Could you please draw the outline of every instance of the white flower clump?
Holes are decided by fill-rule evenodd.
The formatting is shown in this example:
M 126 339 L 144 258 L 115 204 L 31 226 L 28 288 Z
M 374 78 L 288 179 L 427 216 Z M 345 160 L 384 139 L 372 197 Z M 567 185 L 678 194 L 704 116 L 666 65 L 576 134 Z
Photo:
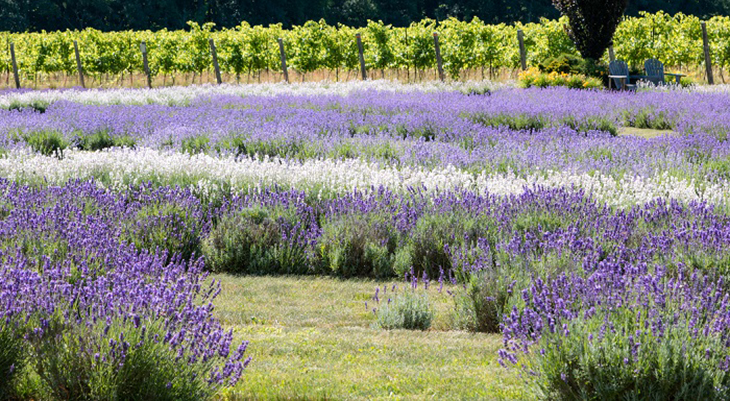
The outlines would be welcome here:
M 145 104 L 186 105 L 195 98 L 213 95 L 251 96 L 300 95 L 346 95 L 355 91 L 370 90 L 400 92 L 424 92 L 451 91 L 478 86 L 494 89 L 511 85 L 507 83 L 498 83 L 487 81 L 453 82 L 447 83 L 432 81 L 410 84 L 387 80 L 370 80 L 364 81 L 333 82 L 279 83 L 245 84 L 238 85 L 232 84 L 215 85 L 209 84 L 200 85 L 137 89 L 126 88 L 112 89 L 68 90 L 9 92 L 0 96 L 0 108 L 7 108 L 13 104 L 29 104 L 35 102 L 43 102 L 50 103 L 62 100 L 87 104 L 101 105 L 118 104 L 141 105 Z
M 691 86 L 691 91 L 696 92 L 707 93 L 711 93 L 730 94 L 730 84 L 717 84 L 715 85 L 695 85 Z
M 676 84 L 675 81 L 668 81 L 663 85 L 657 85 L 647 81 L 641 80 L 637 82 L 637 89 L 642 90 L 661 92 L 673 92 L 696 93 L 707 93 L 730 94 L 730 84 L 718 84 L 714 85 L 698 84 L 694 83 L 686 86 Z
M 730 183 L 726 182 L 719 183 L 703 182 L 698 182 L 675 177 L 666 172 L 651 177 L 633 176 L 616 177 L 599 173 L 584 173 L 578 174 L 560 171 L 547 171 L 542 173 L 536 173 L 523 177 L 519 177 L 514 174 L 506 174 L 480 175 L 477 179 L 477 187 L 482 192 L 489 191 L 490 193 L 507 195 L 521 192 L 526 187 L 539 186 L 553 188 L 579 188 L 610 205 L 625 207 L 649 202 L 658 198 L 673 199 L 684 202 L 697 201 L 704 201 L 716 205 L 727 205 L 730 200 Z
M 216 157 L 204 154 L 191 155 L 172 151 L 161 151 L 145 148 L 136 150 L 118 149 L 93 152 L 74 150 L 65 151 L 62 159 L 24 151 L 12 151 L 0 160 L 0 176 L 22 182 L 46 182 L 60 184 L 72 179 L 86 180 L 92 178 L 105 182 L 113 189 L 121 189 L 129 185 L 153 182 L 165 185 L 180 185 L 191 186 L 206 194 L 220 190 L 238 192 L 249 189 L 274 186 L 329 193 L 340 193 L 358 190 L 368 191 L 372 186 L 399 189 L 424 186 L 429 192 L 442 188 L 467 187 L 473 186 L 473 176 L 454 167 L 436 170 L 420 168 L 407 168 L 379 167 L 377 163 L 367 162 L 356 159 L 341 160 L 329 159 L 316 159 L 300 162 L 268 157 L 250 158 Z
M 302 190 L 322 196 L 359 190 L 365 191 L 382 186 L 395 191 L 405 192 L 412 188 L 434 192 L 459 188 L 501 195 L 518 194 L 533 186 L 578 188 L 611 205 L 623 207 L 647 202 L 657 198 L 669 198 L 681 201 L 705 201 L 718 205 L 726 205 L 730 199 L 730 182 L 717 183 L 689 181 L 664 174 L 648 177 L 635 176 L 613 177 L 608 175 L 584 173 L 580 174 L 558 171 L 537 171 L 522 177 L 512 173 L 474 174 L 452 167 L 431 170 L 421 167 L 393 167 L 356 159 L 342 160 L 324 159 L 299 162 L 267 157 L 235 159 L 231 157 L 218 157 L 202 154 L 194 155 L 142 148 L 137 150 L 114 149 L 98 152 L 71 150 L 64 152 L 63 159 L 17 150 L 11 151 L 0 160 L 0 176 L 26 183 L 41 183 L 62 184 L 72 179 L 86 180 L 93 178 L 112 189 L 122 189 L 131 184 L 153 182 L 163 185 L 177 185 L 186 186 L 203 195 L 226 191 L 234 193 L 273 186 Z

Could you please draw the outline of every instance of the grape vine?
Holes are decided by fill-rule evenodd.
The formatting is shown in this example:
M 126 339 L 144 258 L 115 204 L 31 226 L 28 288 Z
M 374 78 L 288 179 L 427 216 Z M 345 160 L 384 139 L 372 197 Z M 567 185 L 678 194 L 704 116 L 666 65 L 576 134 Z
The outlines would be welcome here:
M 88 75 L 143 73 L 139 43 L 145 40 L 148 50 L 151 74 L 165 76 L 183 73 L 201 74 L 212 67 L 208 38 L 216 40 L 221 70 L 237 77 L 281 70 L 277 38 L 283 38 L 290 68 L 304 74 L 319 70 L 333 71 L 338 79 L 342 71 L 353 71 L 359 67 L 355 34 L 362 34 L 367 69 L 376 70 L 399 69 L 423 70 L 435 68 L 433 32 L 439 33 L 444 69 L 453 78 L 459 78 L 465 69 L 481 69 L 482 73 L 492 73 L 503 68 L 514 69 L 519 67 L 519 53 L 516 37 L 517 30 L 522 29 L 525 34 L 528 66 L 534 66 L 546 58 L 564 53 L 578 54 L 563 28 L 567 20 L 543 20 L 538 23 L 507 25 L 489 25 L 476 18 L 467 22 L 451 18 L 440 22 L 426 19 L 402 28 L 371 21 L 363 28 L 327 24 L 324 20 L 307 22 L 290 30 L 283 29 L 281 25 L 252 26 L 245 22 L 234 28 L 217 30 L 212 22 L 202 25 L 189 23 L 191 29 L 183 31 L 129 31 L 104 33 L 93 29 L 77 31 L 26 33 L 0 32 L 0 72 L 11 72 L 9 44 L 14 43 L 19 69 L 24 79 L 34 79 L 43 74 L 60 73 L 75 74 L 76 66 L 72 41 L 78 40 L 83 68 Z M 646 58 L 654 57 L 675 68 L 695 68 L 704 64 L 700 19 L 691 15 L 658 13 L 624 18 L 614 37 L 615 56 L 638 68 Z M 725 69 L 730 63 L 730 17 L 718 16 L 706 21 L 714 65 Z

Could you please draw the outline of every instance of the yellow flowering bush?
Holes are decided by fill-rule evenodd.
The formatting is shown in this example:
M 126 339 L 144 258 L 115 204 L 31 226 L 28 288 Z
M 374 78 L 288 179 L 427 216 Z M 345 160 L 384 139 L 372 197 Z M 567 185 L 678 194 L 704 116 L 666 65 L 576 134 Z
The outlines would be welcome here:
M 603 84 L 601 80 L 594 77 L 590 77 L 580 74 L 572 74 L 554 71 L 548 73 L 542 72 L 537 68 L 533 67 L 519 74 L 518 79 L 522 87 L 528 88 L 533 86 L 542 88 L 550 86 L 564 86 L 579 89 L 591 89 L 602 88 Z

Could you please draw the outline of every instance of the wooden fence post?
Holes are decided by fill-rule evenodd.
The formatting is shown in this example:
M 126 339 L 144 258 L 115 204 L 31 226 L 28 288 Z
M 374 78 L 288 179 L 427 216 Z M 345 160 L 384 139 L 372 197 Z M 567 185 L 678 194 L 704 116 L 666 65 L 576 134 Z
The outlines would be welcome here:
M 440 81 L 444 81 L 444 73 L 443 69 L 439 43 L 439 38 L 438 33 L 434 33 L 433 35 L 434 39 L 435 53 L 437 64 L 438 73 Z
M 526 58 L 526 51 L 524 41 L 524 35 L 522 30 L 518 30 L 517 33 L 518 40 L 519 44 L 520 56 L 521 67 L 523 71 L 527 69 Z
M 363 46 L 360 33 L 356 33 L 356 39 L 358 48 L 360 65 L 361 72 L 361 76 L 362 80 L 366 80 L 367 78 L 365 63 Z
M 406 26 L 404 29 L 404 34 L 406 53 L 407 55 L 408 44 L 409 46 L 408 35 L 408 29 Z M 406 78 L 406 82 L 410 82 L 410 70 L 408 62 L 408 60 L 406 60 L 406 73 L 407 77 Z
M 77 67 L 79 78 L 80 83 L 83 89 L 84 87 L 85 89 L 85 84 L 82 66 L 80 55 L 78 47 L 78 43 L 75 39 L 73 43 L 74 44 L 74 48 Z
M 147 78 L 148 88 L 152 88 L 152 84 L 151 73 L 148 62 L 148 57 L 147 53 L 146 42 L 145 43 L 144 41 L 140 43 L 140 49 L 142 53 L 143 59 L 143 67 Z
M 712 85 L 714 84 L 714 80 L 713 75 L 711 58 L 708 37 L 706 25 L 706 21 L 702 21 L 701 24 L 703 40 L 704 54 L 706 70 L 707 78 L 709 84 Z
M 615 61 L 615 54 L 613 46 L 611 44 L 608 49 L 609 57 L 609 61 L 611 62 Z
M 213 39 L 209 37 L 209 41 L 212 58 L 215 73 L 217 82 L 219 85 L 223 82 L 222 81 L 217 55 L 215 44 Z
M 12 62 L 13 71 L 16 88 L 16 89 L 20 89 L 21 88 L 20 83 L 20 79 L 17 64 L 16 58 L 15 54 L 14 43 L 10 42 L 10 50 Z
M 289 84 L 289 79 L 286 61 L 286 56 L 283 42 L 282 38 L 278 38 L 278 42 L 279 46 L 281 62 L 282 69 L 285 81 Z

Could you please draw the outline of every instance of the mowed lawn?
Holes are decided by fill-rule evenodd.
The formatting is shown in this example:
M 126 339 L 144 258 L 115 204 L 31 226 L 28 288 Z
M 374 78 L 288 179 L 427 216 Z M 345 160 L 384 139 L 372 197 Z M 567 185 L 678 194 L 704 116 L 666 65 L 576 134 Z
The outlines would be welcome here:
M 619 131 L 619 135 L 632 136 L 636 136 L 641 137 L 646 139 L 650 139 L 665 136 L 675 136 L 679 134 L 675 131 L 669 130 L 661 130 L 640 128 L 628 127 L 622 127 Z
M 516 374 L 501 367 L 497 360 L 497 352 L 501 345 L 501 336 L 496 334 L 477 334 L 450 329 L 453 300 L 444 290 L 441 294 L 433 285 L 428 291 L 436 313 L 432 329 L 426 332 L 402 330 L 386 331 L 375 326 L 375 317 L 371 310 L 375 306 L 372 300 L 376 287 L 381 286 L 381 298 L 387 299 L 391 294 L 393 285 L 403 286 L 402 282 L 387 283 L 368 280 L 347 280 L 317 277 L 263 277 L 215 275 L 222 283 L 222 291 L 216 302 L 217 314 L 228 327 L 234 328 L 237 338 L 251 341 L 247 353 L 253 360 L 237 386 L 222 393 L 223 398 L 232 400 L 267 399 L 531 399 L 525 387 Z M 383 284 L 388 286 L 387 294 L 382 295 Z

